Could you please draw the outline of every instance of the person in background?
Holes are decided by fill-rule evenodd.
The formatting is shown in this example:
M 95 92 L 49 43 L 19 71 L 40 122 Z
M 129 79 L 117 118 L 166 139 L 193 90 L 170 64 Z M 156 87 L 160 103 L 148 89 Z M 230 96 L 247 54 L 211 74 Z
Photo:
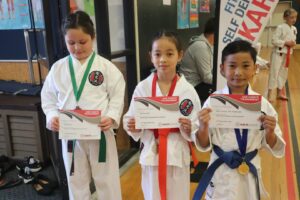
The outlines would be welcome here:
M 261 149 L 265 149 L 275 157 L 280 158 L 284 156 L 285 148 L 285 142 L 282 136 L 282 133 L 278 123 L 277 113 L 269 102 L 263 96 L 261 102 L 261 112 L 263 113 L 258 119 L 261 123 L 261 129 L 249 129 L 209 128 L 210 118 L 210 114 L 213 108 L 210 107 L 210 103 L 211 97 L 209 97 L 198 115 L 199 123 L 199 129 L 192 134 L 195 144 L 199 151 L 204 152 L 213 150 L 211 156 L 208 168 L 200 181 L 194 197 L 194 199 L 200 199 L 206 189 L 206 200 L 217 200 L 221 199 L 240 200 L 253 200 L 260 199 L 261 195 L 266 197 L 267 193 L 263 185 L 261 171 L 260 157 L 257 151 Z M 220 68 L 221 74 L 226 78 L 227 82 L 225 88 L 213 94 L 230 94 L 253 95 L 259 95 L 251 89 L 249 82 L 255 74 L 256 68 L 256 52 L 249 42 L 241 40 L 229 43 L 222 52 L 221 64 Z
M 204 32 L 199 36 L 193 36 L 190 40 L 189 45 L 184 54 L 179 70 L 185 77 L 189 83 L 191 83 L 196 90 L 198 94 L 202 104 L 213 91 L 212 79 L 213 61 L 213 55 L 214 35 L 216 23 L 214 18 L 210 18 L 206 23 L 204 28 Z
M 284 100 L 288 100 L 288 99 L 283 92 L 284 87 L 288 77 L 288 69 L 290 60 L 290 56 L 293 52 L 293 48 L 294 48 L 296 44 L 296 40 L 297 30 L 294 24 L 296 23 L 298 12 L 292 8 L 288 8 L 290 9 L 285 10 L 283 16 L 285 23 L 278 25 L 272 37 L 272 41 L 273 47 L 271 58 L 271 65 L 269 74 L 268 89 L 268 101 L 273 102 L 272 94 L 272 90 L 277 88 L 277 99 Z
M 177 73 L 176 69 L 177 63 L 181 60 L 183 52 L 179 40 L 172 32 L 162 31 L 154 37 L 150 51 L 151 60 L 156 70 L 149 75 L 146 79 L 140 82 L 135 89 L 128 112 L 123 116 L 123 126 L 127 133 L 136 141 L 141 140 L 141 152 L 139 161 L 142 169 L 142 188 L 145 200 L 172 200 L 189 200 L 190 192 L 190 150 L 191 132 L 196 128 L 195 123 L 197 120 L 197 111 L 201 108 L 199 97 L 194 89 L 181 74 Z M 181 116 L 178 120 L 179 128 L 165 129 L 136 129 L 135 112 L 134 98 L 137 97 L 151 97 L 162 96 L 179 96 L 179 105 Z M 166 143 L 161 142 L 165 134 L 166 136 Z
M 89 15 L 82 11 L 77 11 L 67 17 L 64 21 L 62 28 L 66 45 L 70 55 L 55 62 L 46 78 L 41 94 L 42 107 L 47 119 L 47 128 L 55 132 L 59 131 L 60 126 L 59 115 L 59 110 L 101 110 L 101 119 L 98 125 L 101 136 L 101 140 L 62 140 L 62 150 L 63 158 L 68 180 L 69 194 L 70 199 L 91 199 L 90 184 L 92 178 L 95 186 L 98 199 L 106 199 L 121 200 L 121 193 L 118 157 L 115 138 L 114 129 L 118 127 L 120 118 L 123 111 L 124 102 L 125 82 L 122 74 L 113 63 L 98 55 L 93 49 L 93 41 L 95 38 L 95 30 Z

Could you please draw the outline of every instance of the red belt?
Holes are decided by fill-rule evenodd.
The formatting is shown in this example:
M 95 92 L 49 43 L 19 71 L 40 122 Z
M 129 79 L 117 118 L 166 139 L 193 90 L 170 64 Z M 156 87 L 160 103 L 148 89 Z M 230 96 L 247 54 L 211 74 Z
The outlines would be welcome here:
M 287 68 L 288 68 L 290 61 L 290 52 L 291 48 L 289 47 L 287 47 L 286 61 L 285 66 Z
M 156 129 L 152 131 L 154 131 L 154 135 L 157 140 L 158 137 L 159 141 L 158 150 L 159 157 L 158 170 L 159 188 L 161 196 L 161 200 L 166 200 L 167 192 L 166 188 L 167 176 L 167 138 L 169 134 L 174 133 L 178 133 L 180 130 L 177 128 L 168 128 L 164 129 Z M 191 142 L 189 142 L 189 145 L 193 161 L 194 161 L 194 166 L 198 165 L 198 161 L 197 159 L 194 151 Z

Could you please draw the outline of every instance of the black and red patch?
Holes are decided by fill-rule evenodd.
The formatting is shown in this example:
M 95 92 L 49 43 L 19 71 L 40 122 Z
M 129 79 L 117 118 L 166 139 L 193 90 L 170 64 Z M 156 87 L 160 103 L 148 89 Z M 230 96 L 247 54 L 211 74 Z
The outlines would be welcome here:
M 92 85 L 97 86 L 101 85 L 103 83 L 104 79 L 104 78 L 103 74 L 99 71 L 92 71 L 89 75 L 89 81 Z
M 181 114 L 185 115 L 183 116 L 188 116 L 190 115 L 192 111 L 194 106 L 193 107 L 193 102 L 189 99 L 185 99 L 180 103 L 179 107 Z

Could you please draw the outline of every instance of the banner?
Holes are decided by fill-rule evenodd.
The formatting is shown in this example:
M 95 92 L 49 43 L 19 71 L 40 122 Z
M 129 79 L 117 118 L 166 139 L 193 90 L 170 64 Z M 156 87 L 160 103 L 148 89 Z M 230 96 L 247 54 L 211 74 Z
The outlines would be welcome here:
M 40 29 L 44 29 L 45 27 L 44 21 L 43 4 L 42 0 L 31 0 L 32 4 L 32 9 L 34 21 L 35 28 Z
M 257 42 L 276 6 L 279 0 L 220 0 L 220 10 L 219 29 L 218 48 L 217 77 L 217 90 L 222 89 L 226 83 L 225 79 L 220 73 L 221 56 L 223 48 L 229 43 L 237 39 L 241 39 L 246 40 L 254 44 Z

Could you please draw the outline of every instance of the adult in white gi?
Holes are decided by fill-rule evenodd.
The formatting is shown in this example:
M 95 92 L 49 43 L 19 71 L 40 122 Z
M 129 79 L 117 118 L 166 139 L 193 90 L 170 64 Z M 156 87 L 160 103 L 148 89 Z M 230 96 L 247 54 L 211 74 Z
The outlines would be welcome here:
M 288 100 L 286 96 L 282 94 L 282 90 L 284 87 L 288 77 L 288 68 L 290 56 L 293 52 L 293 48 L 296 44 L 296 40 L 297 30 L 295 26 L 292 26 L 295 24 L 297 17 L 297 13 L 294 9 L 290 8 L 285 11 L 284 14 L 285 23 L 278 25 L 272 37 L 272 41 L 273 47 L 271 58 L 271 64 L 269 77 L 268 88 L 268 100 L 272 102 L 272 98 L 271 93 L 273 89 L 277 88 L 277 98 L 283 100 Z
M 229 168 L 226 164 L 222 164 L 215 172 L 211 181 L 206 190 L 206 200 L 219 200 L 224 199 L 229 200 L 252 200 L 257 199 L 257 195 L 255 179 L 252 173 L 249 173 L 245 175 L 241 175 L 236 169 Z M 211 151 L 214 145 L 219 146 L 222 150 L 227 152 L 232 151 L 239 151 L 239 146 L 237 142 L 234 129 L 224 128 L 209 128 L 209 146 L 205 148 L 201 146 L 195 134 L 196 132 L 192 134 L 194 140 L 197 148 L 199 151 L 204 152 Z M 246 150 L 246 152 L 250 152 L 256 149 L 265 149 L 270 152 L 274 156 L 279 158 L 284 156 L 285 148 L 285 143 L 282 137 L 282 133 L 277 122 L 274 132 L 277 138 L 277 142 L 272 148 L 267 144 L 264 130 L 248 130 L 248 140 Z M 261 173 L 261 163 L 259 154 L 257 154 L 250 162 L 256 167 L 258 175 L 260 192 L 263 197 L 268 195 L 263 185 Z M 263 97 L 262 98 L 261 111 L 267 115 L 275 117 L 277 121 L 277 113 L 269 102 Z M 209 166 L 216 160 L 219 158 L 214 151 L 212 151 Z M 229 88 L 226 86 L 223 90 L 217 91 L 213 94 L 229 94 Z M 253 91 L 249 84 L 248 89 L 248 95 L 260 95 Z M 203 108 L 207 108 L 210 107 L 210 96 L 204 104 Z
M 131 137 L 136 141 L 140 140 L 141 144 L 141 152 L 139 162 L 142 167 L 142 187 L 145 200 L 155 200 L 160 199 L 160 196 L 158 180 L 158 158 L 157 141 L 152 130 L 141 130 L 140 132 L 134 133 L 129 131 L 127 125 L 127 120 L 135 116 L 134 97 L 148 97 L 152 95 L 152 84 L 154 73 L 153 73 L 138 84 L 134 91 L 128 112 L 124 115 L 123 120 L 124 128 Z M 189 135 L 188 137 L 181 128 L 179 133 L 168 135 L 167 154 L 167 199 L 178 200 L 185 200 L 189 199 L 190 193 L 190 151 L 188 143 L 191 139 Z M 179 101 L 182 117 L 186 117 L 190 119 L 195 126 L 196 119 L 197 121 L 197 112 L 201 109 L 199 97 L 191 84 L 186 81 L 185 77 L 181 75 L 179 80 L 177 80 L 176 86 L 172 96 L 179 96 Z M 164 96 L 156 83 L 156 96 Z M 192 131 L 197 127 L 193 126 Z

